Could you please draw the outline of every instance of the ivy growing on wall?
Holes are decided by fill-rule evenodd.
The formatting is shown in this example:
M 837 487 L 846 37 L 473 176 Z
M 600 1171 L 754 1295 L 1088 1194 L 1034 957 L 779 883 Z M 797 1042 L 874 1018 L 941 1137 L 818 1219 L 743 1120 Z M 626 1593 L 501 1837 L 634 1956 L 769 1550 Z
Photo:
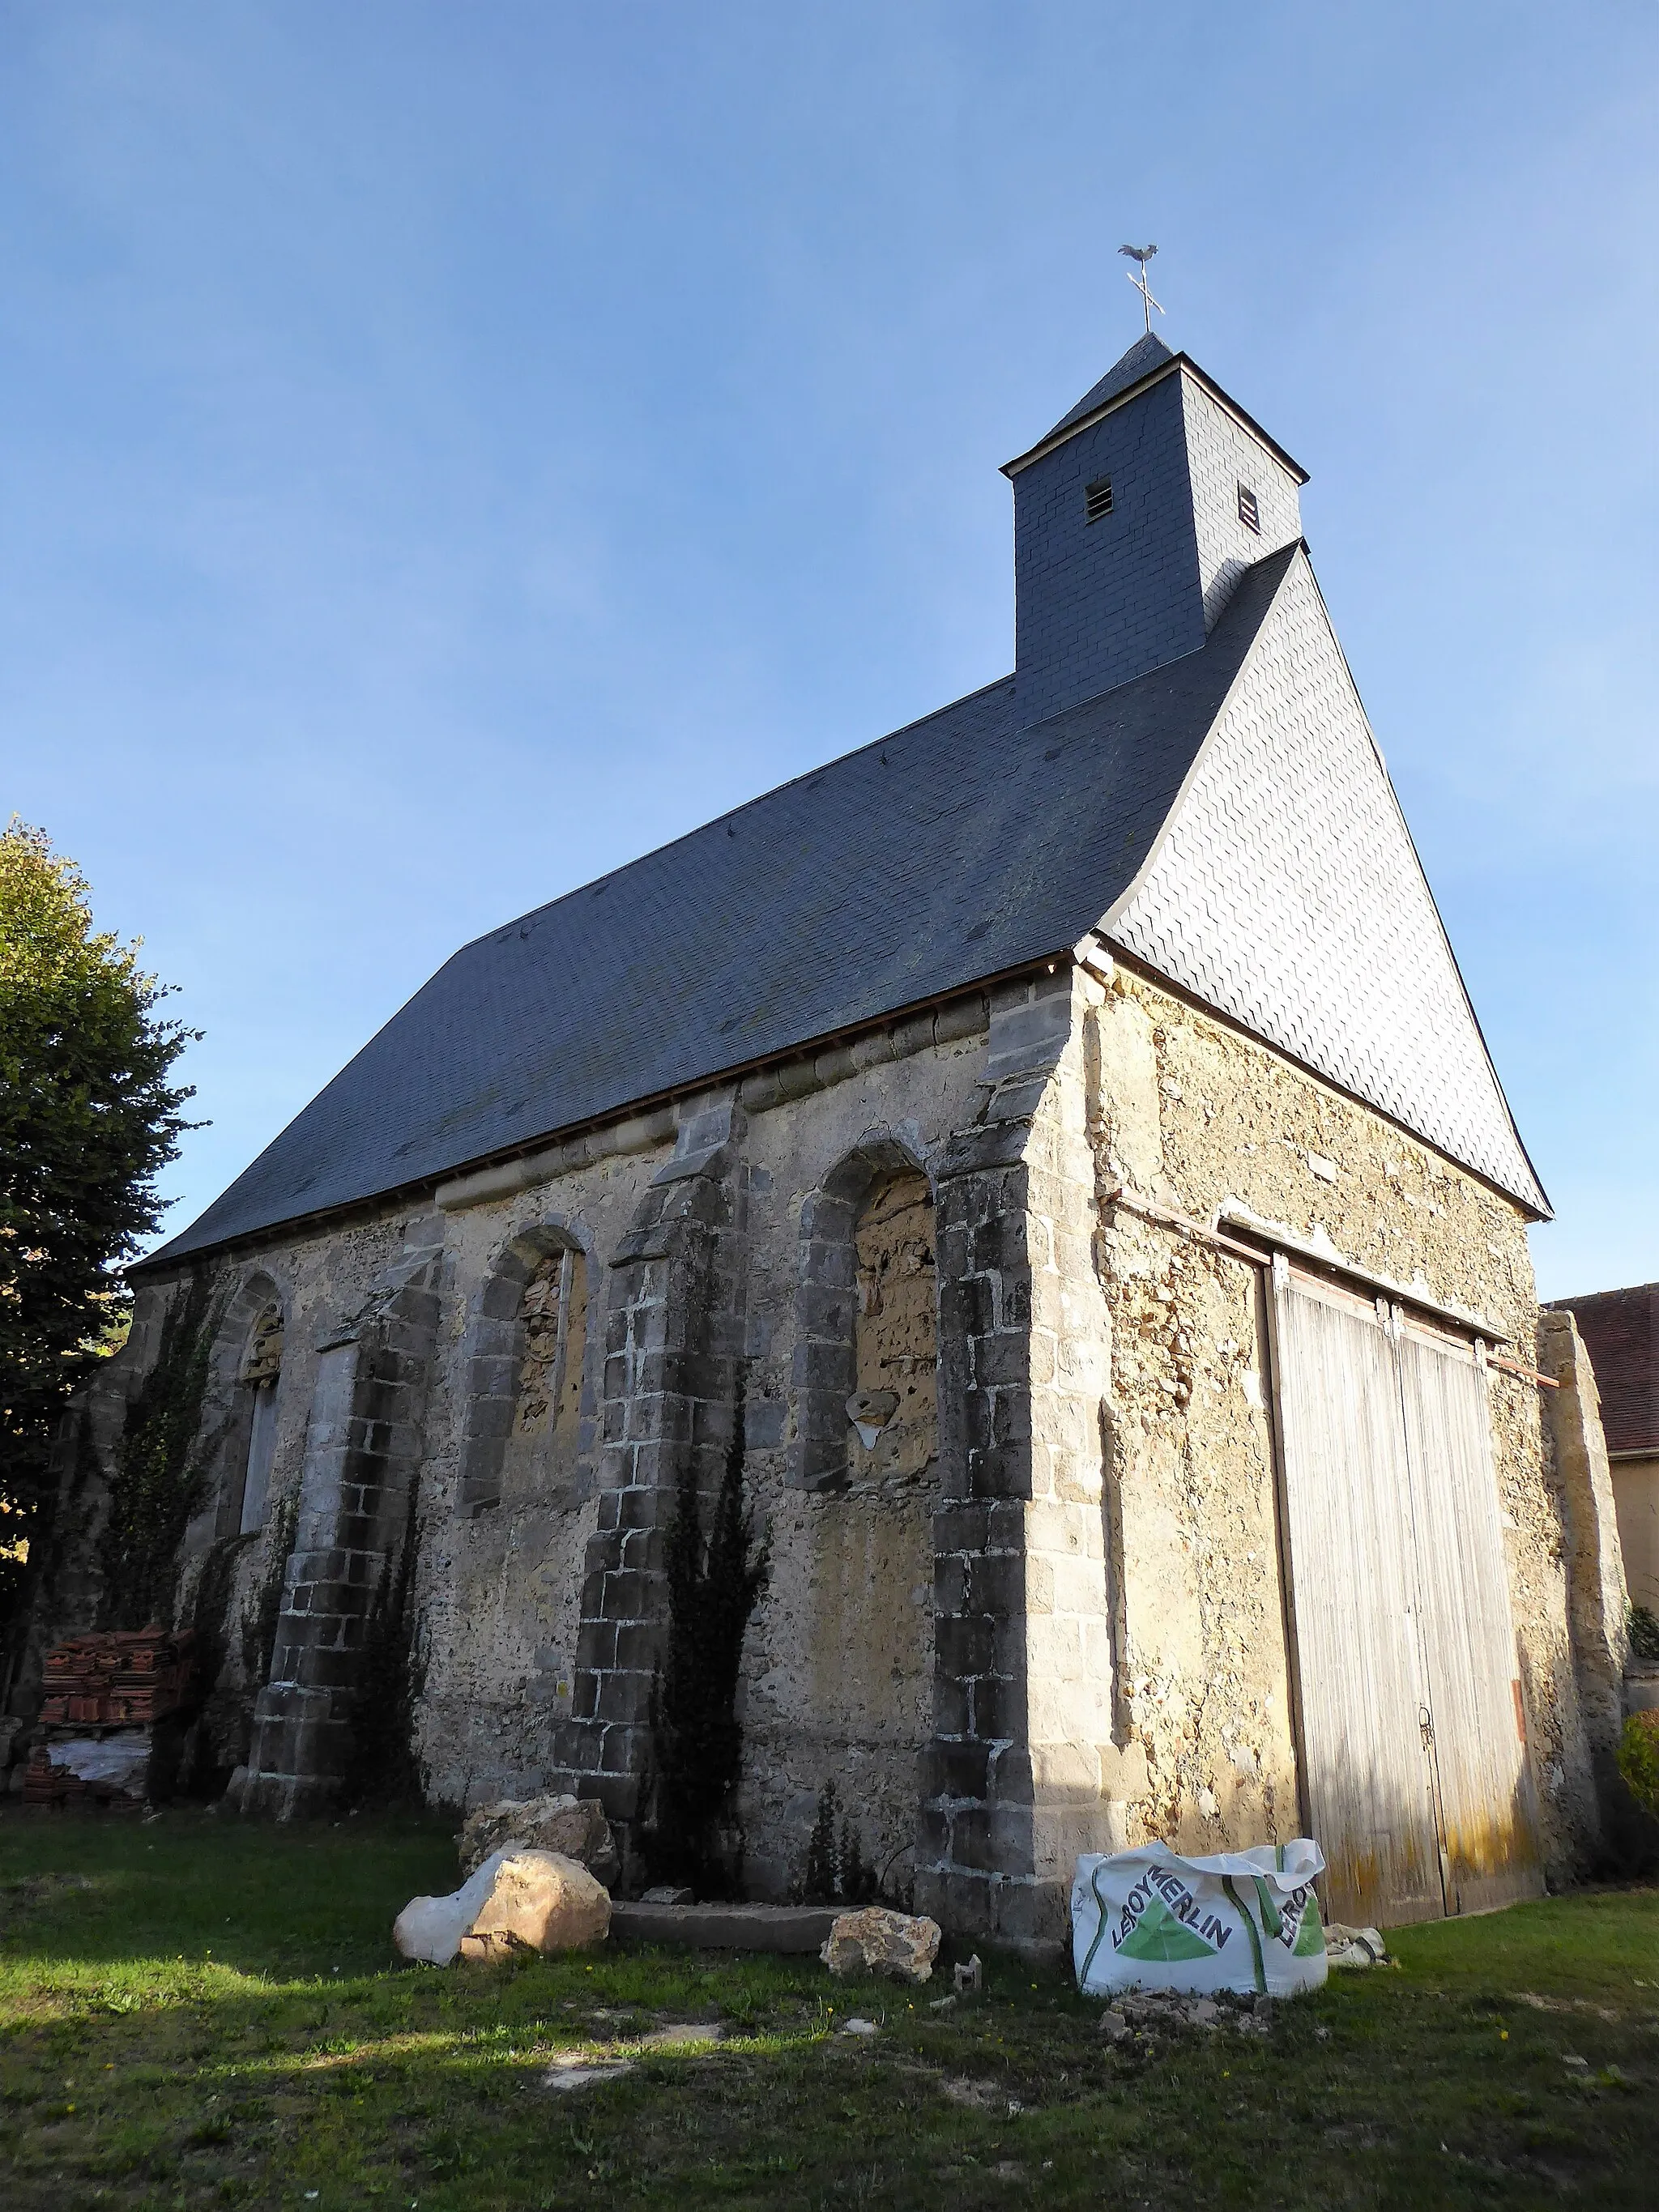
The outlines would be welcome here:
M 401 1547 L 383 1565 L 368 1621 L 352 1711 L 354 1761 L 349 1792 L 358 1802 L 393 1805 L 419 1800 L 422 1781 L 414 1748 L 414 1712 L 423 1686 L 424 1665 L 417 1639 L 414 1587 L 420 1547 L 416 1492 L 411 1486 Z
M 293 1549 L 298 1510 L 298 1492 L 290 1492 L 276 1507 L 270 1522 L 266 1544 L 266 1566 L 262 1580 L 244 1611 L 240 1632 L 240 1656 L 244 1679 L 250 1694 L 256 1697 L 268 1678 L 281 1611 L 289 1559 Z
M 109 1488 L 107 1521 L 98 1548 L 103 1581 L 100 1626 L 134 1630 L 167 1620 L 171 1613 L 179 1550 L 186 1526 L 204 1500 L 206 1482 L 196 1455 L 216 1318 L 206 1279 L 193 1275 L 185 1297 L 171 1304 L 163 1322 L 159 1354 L 137 1399 L 130 1408 Z
M 742 1777 L 742 1735 L 736 1705 L 741 1654 L 749 1620 L 767 1579 L 767 1559 L 742 1495 L 746 1449 L 744 1393 L 739 1374 L 730 1443 L 705 1537 L 694 1467 L 689 1461 L 680 1472 L 664 1551 L 668 1614 L 666 1642 L 653 1679 L 650 1708 L 653 1793 L 652 1821 L 645 1838 L 646 1856 L 654 1875 L 689 1882 L 704 1896 L 730 1890 L 738 1872 L 721 1850 L 718 1831 Z
M 841 1805 L 834 1779 L 830 1780 L 820 1792 L 814 1826 L 809 1839 L 805 1870 L 797 1893 L 801 1903 L 863 1906 L 877 1901 L 881 1887 L 879 1870 L 865 1858 L 861 1834 Z
M 241 1734 L 245 1700 L 221 1680 L 229 1647 L 229 1629 L 238 1565 L 249 1540 L 240 1535 L 220 1540 L 209 1551 L 198 1582 L 191 1609 L 198 1684 L 206 1694 L 204 1707 L 193 1729 L 189 1761 L 185 1778 L 185 1794 L 204 1798 L 218 1796 L 240 1755 L 227 1759 L 223 1754 L 226 1733 Z

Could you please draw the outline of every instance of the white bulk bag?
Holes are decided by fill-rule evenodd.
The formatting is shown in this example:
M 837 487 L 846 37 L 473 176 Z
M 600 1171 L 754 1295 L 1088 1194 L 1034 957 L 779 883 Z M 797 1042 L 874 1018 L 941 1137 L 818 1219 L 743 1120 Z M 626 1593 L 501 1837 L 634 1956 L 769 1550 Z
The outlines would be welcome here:
M 1282 1996 L 1319 1986 L 1328 1978 L 1324 1933 L 1311 1885 L 1326 1864 L 1316 1843 L 1301 1840 L 1208 1857 L 1185 1857 L 1161 1843 L 1109 1856 L 1087 1856 L 1078 1860 L 1072 1899 L 1074 1960 L 1079 1986 L 1085 1993 L 1104 1995 L 1135 1987 L 1204 1993 L 1224 1990 Z

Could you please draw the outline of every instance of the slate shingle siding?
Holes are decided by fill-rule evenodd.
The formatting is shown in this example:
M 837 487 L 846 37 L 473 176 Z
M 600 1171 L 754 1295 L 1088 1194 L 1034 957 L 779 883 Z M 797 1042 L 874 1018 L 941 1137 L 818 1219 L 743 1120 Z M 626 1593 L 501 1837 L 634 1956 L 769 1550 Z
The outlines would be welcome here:
M 1548 1206 L 1516 1135 L 1425 880 L 1305 556 L 1296 555 L 1249 663 L 1198 766 L 1163 843 L 1133 896 L 1109 919 L 1109 934 L 1150 967 L 1542 1212 Z
M 1155 385 L 1015 474 L 1016 678 L 1021 715 L 1039 719 L 1200 647 L 1247 568 L 1301 536 L 1298 489 L 1295 477 L 1190 376 L 1176 368 Z M 1112 483 L 1112 513 L 1092 523 L 1086 519 L 1085 487 L 1103 477 Z M 1240 482 L 1257 495 L 1261 531 L 1254 533 L 1238 518 Z
M 1192 377 L 1182 375 L 1182 412 L 1206 632 L 1212 629 L 1245 570 L 1272 550 L 1297 540 L 1302 534 L 1298 484 L 1290 472 Z M 1256 494 L 1261 532 L 1254 533 L 1239 518 L 1237 492 L 1241 482 Z
M 1037 720 L 1201 647 L 1206 637 L 1178 372 L 1024 469 L 1015 477 L 1016 680 L 1022 718 Z M 1086 520 L 1085 487 L 1103 476 L 1112 480 L 1113 511 L 1093 525 Z

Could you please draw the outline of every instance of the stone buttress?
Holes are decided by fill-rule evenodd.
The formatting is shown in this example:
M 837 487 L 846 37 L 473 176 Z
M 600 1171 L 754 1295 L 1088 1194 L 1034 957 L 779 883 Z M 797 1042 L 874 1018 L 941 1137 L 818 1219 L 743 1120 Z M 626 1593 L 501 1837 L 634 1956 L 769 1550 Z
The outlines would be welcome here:
M 1074 1856 L 1121 1843 L 1111 1720 L 1113 1683 L 1103 1516 L 1101 1419 L 1109 1324 L 1092 1262 L 1096 1171 L 1088 1133 L 1081 1010 L 1098 991 L 1088 972 L 1060 963 L 1049 974 L 994 994 L 985 1104 L 978 1122 L 954 1136 L 938 1175 L 943 1496 L 935 1533 L 935 1732 L 924 1761 L 916 1905 L 958 1931 L 1047 1952 L 1063 1941 Z
M 401 1262 L 356 1312 L 322 1335 L 299 1491 L 297 1520 L 268 1680 L 257 1698 L 248 1771 L 240 1795 L 243 1809 L 291 1816 L 325 1808 L 349 1783 L 358 1735 L 356 1724 L 367 1649 L 404 1546 L 413 1540 L 428 1392 L 438 1318 L 443 1244 L 442 1217 L 423 1216 L 407 1230 Z

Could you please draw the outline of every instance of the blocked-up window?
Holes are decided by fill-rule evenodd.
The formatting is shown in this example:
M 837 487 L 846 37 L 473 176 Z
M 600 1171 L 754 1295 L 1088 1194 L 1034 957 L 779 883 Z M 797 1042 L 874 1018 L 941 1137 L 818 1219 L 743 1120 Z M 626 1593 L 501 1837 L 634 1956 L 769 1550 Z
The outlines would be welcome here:
M 578 1449 L 586 1302 L 586 1272 L 582 1254 L 568 1249 L 548 1255 L 526 1283 L 521 1310 L 524 1337 L 513 1434 L 521 1451 L 544 1445 L 546 1474 L 556 1478 L 573 1470 Z
M 284 1327 L 280 1308 L 273 1304 L 264 1309 L 254 1322 L 240 1370 L 238 1387 L 244 1399 L 239 1410 L 238 1433 L 243 1443 L 240 1504 L 236 1524 L 240 1534 L 249 1534 L 264 1526 L 266 1516 L 276 1432 L 276 1412 L 283 1351 Z
M 854 1392 L 848 1405 L 851 1430 L 848 1472 L 853 1480 L 919 1475 L 937 1452 L 937 1275 L 933 1241 L 933 1208 L 926 1177 L 908 1172 L 887 1179 L 871 1192 L 859 1214 L 854 1234 L 857 1293 L 854 1327 Z

